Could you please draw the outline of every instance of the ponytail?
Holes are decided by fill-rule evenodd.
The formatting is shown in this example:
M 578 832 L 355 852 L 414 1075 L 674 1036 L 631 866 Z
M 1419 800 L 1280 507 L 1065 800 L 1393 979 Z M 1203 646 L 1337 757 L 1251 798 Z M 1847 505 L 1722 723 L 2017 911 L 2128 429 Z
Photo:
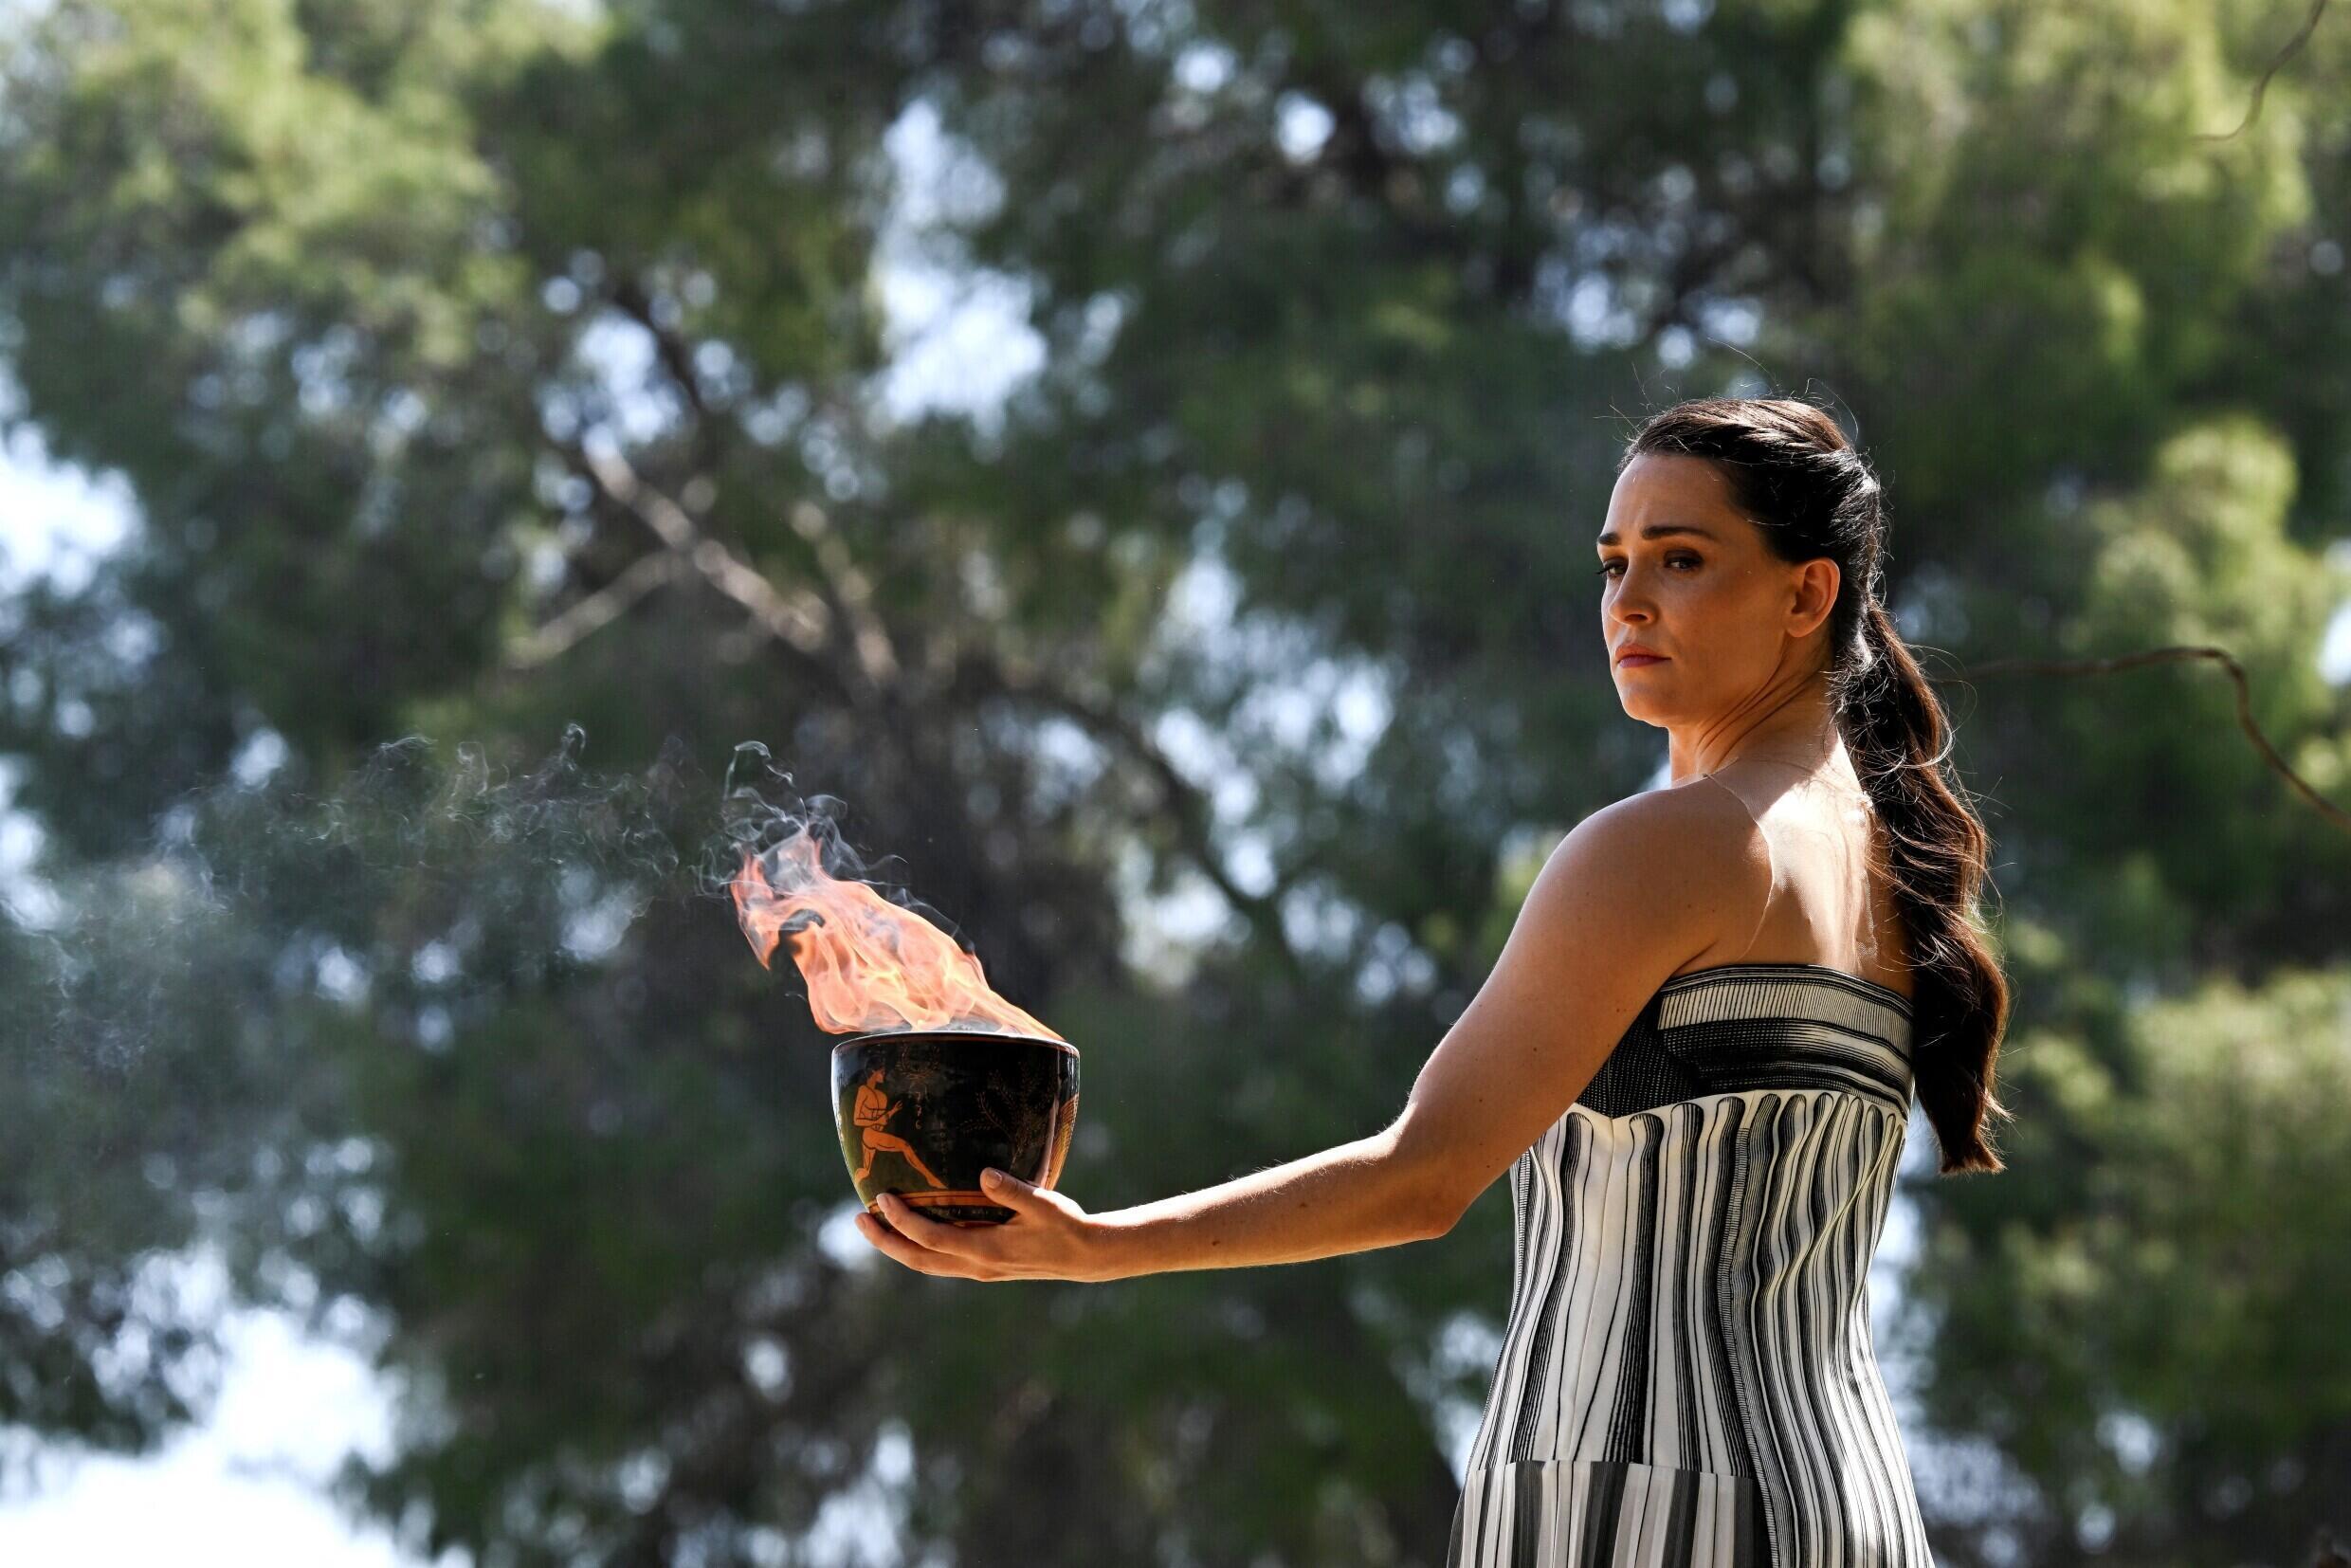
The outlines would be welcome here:
M 1988 862 L 1989 835 L 1946 777 L 1947 720 L 1944 707 L 1873 593 L 1860 607 L 1850 677 L 1837 713 L 1848 750 L 1886 832 L 1891 865 L 1883 867 L 1911 946 L 1915 983 L 1911 1033 L 1917 1096 L 1938 1138 L 1941 1175 L 2005 1168 L 1988 1136 L 1988 1122 L 2012 1116 L 1996 1095 L 1996 1062 L 2010 1006 L 2010 989 L 1980 927 L 1978 899 Z
M 1948 716 L 1881 602 L 1879 579 L 1886 526 L 1879 481 L 1827 412 L 1800 399 L 1703 398 L 1673 405 L 1648 419 L 1623 452 L 1618 470 L 1645 452 L 1706 458 L 1723 471 L 1739 508 L 1758 524 L 1771 552 L 1791 563 L 1827 556 L 1840 566 L 1840 593 L 1830 620 L 1829 697 L 1849 753 L 1886 832 L 1886 863 L 1872 867 L 1886 879 L 1910 941 L 1914 984 L 1911 1032 L 1915 1092 L 1936 1133 L 1941 1175 L 2005 1168 L 1987 1133 L 1992 1121 L 2012 1117 L 1995 1094 L 1996 1058 L 2007 1026 L 2011 992 L 1985 936 L 1977 905 L 1988 866 L 1989 836 L 1948 772 Z

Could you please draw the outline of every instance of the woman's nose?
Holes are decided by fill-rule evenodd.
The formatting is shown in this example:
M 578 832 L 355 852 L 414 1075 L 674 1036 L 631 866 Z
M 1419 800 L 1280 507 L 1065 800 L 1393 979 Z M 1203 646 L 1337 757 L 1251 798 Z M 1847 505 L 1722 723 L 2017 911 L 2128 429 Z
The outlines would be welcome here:
M 1651 612 L 1649 605 L 1646 586 L 1626 581 L 1619 584 L 1610 602 L 1612 613 L 1621 618 L 1647 618 Z

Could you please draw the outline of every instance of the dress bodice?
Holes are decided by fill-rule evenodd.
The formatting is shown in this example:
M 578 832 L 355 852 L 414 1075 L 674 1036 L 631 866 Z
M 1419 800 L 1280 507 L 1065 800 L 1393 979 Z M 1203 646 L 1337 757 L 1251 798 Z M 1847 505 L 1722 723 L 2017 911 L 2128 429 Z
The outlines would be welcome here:
M 1454 1567 L 1528 1563 L 1812 1564 L 1836 1560 L 1931 1568 L 1905 1456 L 1872 1348 L 1865 1286 L 1904 1141 L 1912 1085 L 1909 999 L 1885 986 L 1820 964 L 1730 964 L 1673 976 L 1651 998 L 1587 1088 L 1510 1168 L 1514 1226 L 1511 1302 L 1493 1382 L 1472 1448 L 1449 1561 Z

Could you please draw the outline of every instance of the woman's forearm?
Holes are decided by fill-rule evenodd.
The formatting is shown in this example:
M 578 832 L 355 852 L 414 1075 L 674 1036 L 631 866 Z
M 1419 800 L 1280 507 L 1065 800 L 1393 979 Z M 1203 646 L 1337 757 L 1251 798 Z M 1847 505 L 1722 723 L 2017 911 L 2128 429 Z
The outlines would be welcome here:
M 1431 1238 L 1449 1227 L 1449 1215 L 1442 1219 L 1426 1177 L 1398 1158 L 1393 1128 L 1378 1134 L 1205 1189 L 1097 1215 L 1108 1243 L 1107 1280 L 1176 1270 L 1259 1266 L 1304 1261 Z

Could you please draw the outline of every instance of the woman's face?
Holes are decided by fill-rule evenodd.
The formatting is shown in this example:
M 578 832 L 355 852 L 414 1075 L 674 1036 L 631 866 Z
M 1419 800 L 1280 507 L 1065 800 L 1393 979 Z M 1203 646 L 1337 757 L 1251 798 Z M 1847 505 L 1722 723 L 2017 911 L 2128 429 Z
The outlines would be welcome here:
M 1823 629 L 1836 599 L 1840 571 L 1826 557 L 1793 565 L 1770 555 L 1759 529 L 1734 508 L 1724 474 L 1706 459 L 1654 454 L 1636 457 L 1618 476 L 1596 546 L 1602 583 L 1601 625 L 1613 680 L 1627 714 L 1653 725 L 1689 729 L 1698 739 L 1716 722 L 1736 723 L 1743 713 L 1766 707 L 1825 665 Z M 1622 653 L 1635 643 L 1665 656 L 1661 662 L 1626 664 Z

